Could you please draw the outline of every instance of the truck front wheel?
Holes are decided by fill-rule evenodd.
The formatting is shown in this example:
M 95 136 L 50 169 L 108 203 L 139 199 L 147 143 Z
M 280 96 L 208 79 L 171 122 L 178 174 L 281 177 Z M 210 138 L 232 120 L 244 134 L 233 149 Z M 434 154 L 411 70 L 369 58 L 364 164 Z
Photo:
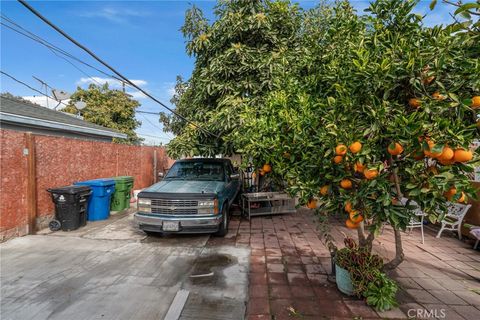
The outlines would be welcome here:
M 224 204 L 222 210 L 222 220 L 218 230 L 214 235 L 217 236 L 223 237 L 227 234 L 228 230 L 228 226 L 229 220 L 228 213 L 227 204 Z

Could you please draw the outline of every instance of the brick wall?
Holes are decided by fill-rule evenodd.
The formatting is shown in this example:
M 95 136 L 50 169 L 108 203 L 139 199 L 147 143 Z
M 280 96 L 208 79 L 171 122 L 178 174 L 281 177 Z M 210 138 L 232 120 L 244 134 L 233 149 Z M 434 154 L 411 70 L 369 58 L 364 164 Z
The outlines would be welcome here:
M 71 184 L 76 181 L 107 177 L 128 175 L 134 177 L 134 189 L 140 189 L 153 184 L 154 180 L 153 166 L 154 150 L 157 150 L 157 172 L 170 167 L 173 161 L 166 156 L 164 148 L 143 146 L 131 146 L 119 144 L 49 136 L 35 135 L 37 207 L 37 221 L 48 221 L 54 212 L 54 207 L 47 189 Z M 27 158 L 23 153 L 25 146 L 25 133 L 8 130 L 0 130 L 0 147 L 1 151 L 0 166 L 1 171 L 0 192 L 0 235 L 2 239 L 25 234 L 28 230 L 28 219 L 26 202 L 27 184 Z

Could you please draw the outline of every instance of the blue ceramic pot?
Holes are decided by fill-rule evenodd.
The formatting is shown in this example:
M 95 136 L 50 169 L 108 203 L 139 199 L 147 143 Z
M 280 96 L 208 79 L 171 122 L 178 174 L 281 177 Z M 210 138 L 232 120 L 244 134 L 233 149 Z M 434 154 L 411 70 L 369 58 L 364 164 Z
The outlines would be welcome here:
M 349 272 L 347 270 L 340 267 L 336 264 L 335 265 L 336 274 L 335 276 L 338 289 L 343 293 L 347 295 L 352 296 L 354 295 L 354 290 L 352 282 L 350 276 Z

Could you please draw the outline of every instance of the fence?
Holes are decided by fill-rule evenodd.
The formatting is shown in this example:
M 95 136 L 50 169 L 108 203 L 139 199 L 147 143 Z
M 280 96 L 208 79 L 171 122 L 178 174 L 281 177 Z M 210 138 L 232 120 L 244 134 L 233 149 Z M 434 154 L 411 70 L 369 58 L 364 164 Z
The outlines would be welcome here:
M 46 136 L 8 130 L 0 130 L 0 236 L 1 240 L 19 235 L 23 235 L 45 226 L 54 213 L 54 208 L 47 189 L 71 184 L 75 181 L 124 175 L 133 176 L 135 180 L 133 189 L 141 189 L 154 183 L 154 177 L 159 173 L 170 167 L 172 160 L 167 157 L 163 147 L 133 146 L 111 143 L 50 136 Z

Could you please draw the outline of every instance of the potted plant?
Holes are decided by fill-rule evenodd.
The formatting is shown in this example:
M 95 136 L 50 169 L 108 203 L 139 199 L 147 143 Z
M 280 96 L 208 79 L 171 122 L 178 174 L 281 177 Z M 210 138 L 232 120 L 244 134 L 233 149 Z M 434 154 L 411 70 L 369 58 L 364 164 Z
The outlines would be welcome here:
M 395 295 L 397 291 L 397 287 L 396 283 L 381 272 L 383 265 L 383 261 L 378 255 L 372 254 L 366 247 L 359 247 L 352 238 L 346 237 L 344 241 L 345 247 L 336 251 L 335 258 L 336 281 L 338 289 L 343 293 L 351 296 L 355 296 L 366 299 L 367 304 L 372 306 L 379 311 L 387 310 L 397 305 Z

